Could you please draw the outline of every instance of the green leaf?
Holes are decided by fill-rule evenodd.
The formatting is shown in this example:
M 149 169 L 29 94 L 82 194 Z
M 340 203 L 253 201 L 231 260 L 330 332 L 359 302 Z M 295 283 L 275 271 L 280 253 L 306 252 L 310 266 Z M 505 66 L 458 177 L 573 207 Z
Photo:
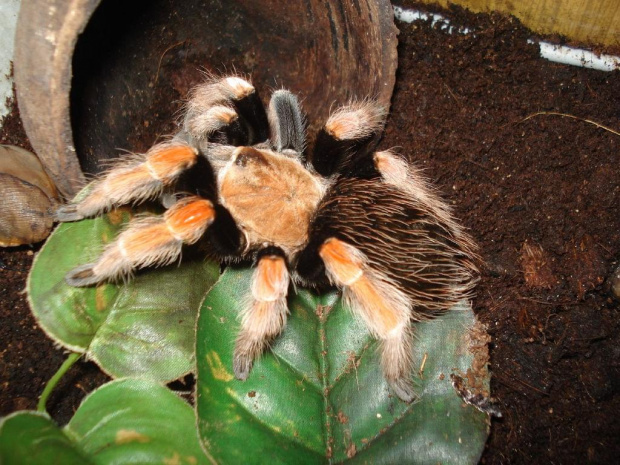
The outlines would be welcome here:
M 60 464 L 64 465 L 101 464 L 158 464 L 195 465 L 210 463 L 200 446 L 195 425 L 195 416 L 192 408 L 168 389 L 148 380 L 126 379 L 111 382 L 97 389 L 84 400 L 67 426 L 61 429 L 52 422 L 47 415 L 30 412 L 21 412 L 6 419 L 0 427 L 0 463 L 13 464 Z
M 0 463 L 8 465 L 12 464 L 51 465 L 86 465 L 94 463 L 79 449 L 45 413 L 29 411 L 21 411 L 4 418 L 0 423 Z
M 200 303 L 219 275 L 219 265 L 208 261 L 189 261 L 155 270 L 145 270 L 126 285 L 104 284 L 89 288 L 76 288 L 65 284 L 64 275 L 74 267 L 95 260 L 105 245 L 113 239 L 130 215 L 119 210 L 98 218 L 60 225 L 50 237 L 35 259 L 28 281 L 27 290 L 32 311 L 39 324 L 51 338 L 64 347 L 96 361 L 105 372 L 114 377 L 142 377 L 165 382 L 179 378 L 194 369 L 195 322 Z
M 73 438 L 94 462 L 100 464 L 142 463 L 147 464 L 163 463 L 178 464 L 200 464 L 208 462 L 199 442 L 195 425 L 195 415 L 192 408 L 168 389 L 146 380 L 126 379 L 108 383 L 87 397 L 64 430 L 67 435 Z
M 462 401 L 451 384 L 450 375 L 469 372 L 475 359 L 469 346 L 476 322 L 470 306 L 465 304 L 432 321 L 417 324 L 413 358 L 417 367 L 423 367 L 423 374 L 415 376 L 419 400 L 408 405 L 393 395 L 382 375 L 375 341 L 361 322 L 347 310 L 336 292 L 320 296 L 308 290 L 300 290 L 289 298 L 290 317 L 284 332 L 274 343 L 271 351 L 257 361 L 247 381 L 235 380 L 232 371 L 232 354 L 239 325 L 237 319 L 244 297 L 249 291 L 251 271 L 228 269 L 211 291 L 200 310 L 197 335 L 197 407 L 199 432 L 205 448 L 221 464 L 246 463 L 330 463 L 348 461 L 359 463 L 473 464 L 478 462 L 488 434 L 488 416 Z M 478 381 L 488 389 L 488 372 Z

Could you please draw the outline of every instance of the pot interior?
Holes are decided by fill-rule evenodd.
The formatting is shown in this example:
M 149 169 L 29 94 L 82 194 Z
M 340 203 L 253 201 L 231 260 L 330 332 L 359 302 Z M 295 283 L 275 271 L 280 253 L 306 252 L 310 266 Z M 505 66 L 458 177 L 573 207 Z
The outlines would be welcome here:
M 330 108 L 354 98 L 374 97 L 388 107 L 393 87 L 396 64 L 396 37 L 389 2 L 352 2 L 307 0 L 284 2 L 280 0 L 105 0 L 98 6 L 77 43 L 73 59 L 73 77 L 71 93 L 71 121 L 75 144 L 82 171 L 94 174 L 102 168 L 102 161 L 116 157 L 124 150 L 135 152 L 145 151 L 154 143 L 176 132 L 185 97 L 191 88 L 205 79 L 205 73 L 234 74 L 250 77 L 265 103 L 273 89 L 288 88 L 299 96 L 307 113 L 311 136 L 328 116 Z

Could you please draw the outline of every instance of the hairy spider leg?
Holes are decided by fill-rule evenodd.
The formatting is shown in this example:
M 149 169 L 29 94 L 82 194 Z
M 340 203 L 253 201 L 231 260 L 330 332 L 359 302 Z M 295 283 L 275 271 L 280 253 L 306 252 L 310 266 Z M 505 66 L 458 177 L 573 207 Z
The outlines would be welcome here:
M 335 237 L 326 239 L 319 248 L 319 254 L 325 265 L 326 273 L 331 282 L 342 289 L 344 300 L 356 314 L 362 318 L 372 335 L 381 341 L 381 357 L 384 376 L 398 397 L 407 402 L 411 402 L 415 397 L 412 380 L 412 338 L 410 322 L 411 304 L 407 296 L 387 277 L 367 266 L 367 260 L 363 253 L 355 247 Z
M 470 257 L 464 261 L 465 267 L 473 276 L 468 279 L 464 279 L 464 283 L 471 280 L 477 282 L 473 275 L 479 273 L 476 263 L 480 263 L 481 259 L 477 252 L 477 247 L 473 239 L 455 219 L 452 214 L 450 207 L 442 201 L 438 193 L 425 177 L 420 169 L 408 163 L 404 158 L 389 151 L 375 152 L 373 157 L 374 165 L 384 182 L 397 188 L 406 193 L 426 208 L 445 225 L 449 236 L 458 241 L 463 254 Z M 462 289 L 465 298 L 470 292 Z M 471 288 L 471 284 L 465 284 L 465 288 Z
M 477 257 L 475 251 L 476 247 L 472 240 L 465 232 L 463 228 L 454 218 L 448 205 L 442 201 L 439 195 L 422 173 L 420 169 L 409 163 L 402 157 L 389 151 L 377 151 L 373 157 L 374 165 L 385 183 L 392 185 L 407 193 L 414 199 L 424 205 L 452 231 L 454 235 L 458 236 L 472 257 Z
M 252 145 L 266 141 L 269 137 L 269 124 L 267 114 L 263 104 L 257 91 L 256 90 L 241 98 L 232 100 L 234 107 L 245 123 L 248 130 L 248 137 L 245 142 L 232 145 Z
M 62 222 L 75 221 L 88 217 L 94 216 L 113 207 L 129 203 L 138 203 L 159 196 L 165 188 L 172 185 L 183 172 L 195 164 L 198 156 L 197 150 L 185 143 L 177 141 L 171 141 L 158 144 L 154 146 L 145 154 L 137 154 L 120 160 L 104 176 L 93 182 L 87 195 L 82 199 L 59 207 L 55 213 L 55 219 Z
M 145 267 L 170 264 L 181 256 L 182 244 L 193 244 L 202 236 L 209 225 L 213 222 L 215 215 L 214 207 L 210 201 L 196 196 L 182 198 L 161 216 L 140 218 L 132 220 L 127 227 L 115 240 L 107 246 L 97 261 L 77 267 L 66 275 L 66 282 L 73 286 L 88 286 L 107 280 L 114 280 L 127 277 L 136 269 Z
M 347 176 L 365 174 L 358 171 L 370 165 L 364 160 L 371 155 L 379 141 L 383 128 L 386 114 L 386 110 L 375 102 L 368 100 L 363 100 L 338 108 L 329 118 L 324 126 L 317 135 L 311 161 L 316 171 L 323 176 L 330 176 L 337 173 Z
M 254 139 L 267 140 L 268 126 L 266 113 L 253 86 L 243 79 L 236 77 L 228 77 L 199 86 L 195 89 L 189 102 L 184 124 L 186 130 L 192 137 L 187 138 L 181 133 L 170 141 L 154 145 L 145 155 L 136 155 L 120 159 L 116 164 L 105 176 L 94 182 L 88 195 L 81 201 L 61 206 L 55 213 L 56 221 L 75 221 L 98 214 L 115 206 L 132 202 L 136 203 L 159 196 L 165 188 L 173 184 L 182 172 L 195 165 L 198 158 L 198 152 L 193 146 L 198 145 L 205 152 L 212 152 L 213 148 L 200 146 L 212 142 L 238 144 L 252 143 Z M 244 118 L 240 122 L 238 111 Z
M 222 144 L 239 145 L 252 145 L 267 140 L 269 133 L 268 120 L 264 107 L 256 90 L 248 81 L 236 76 L 230 76 L 211 80 L 194 88 L 186 105 L 186 112 L 183 125 L 184 131 L 192 137 L 199 146 L 206 141 Z
M 243 380 L 247 379 L 254 361 L 264 350 L 272 339 L 281 332 L 286 323 L 288 310 L 286 299 L 290 280 L 289 274 L 284 257 L 279 255 L 264 254 L 258 258 L 258 262 L 253 274 L 250 293 L 241 316 L 241 329 L 236 340 L 233 361 L 233 368 L 236 378 Z

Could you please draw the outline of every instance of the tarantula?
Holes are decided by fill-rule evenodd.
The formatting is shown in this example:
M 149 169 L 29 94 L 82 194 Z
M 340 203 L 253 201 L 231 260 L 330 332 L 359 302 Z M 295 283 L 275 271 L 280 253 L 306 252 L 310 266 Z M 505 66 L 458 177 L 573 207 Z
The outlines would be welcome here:
M 71 286 L 86 286 L 127 277 L 138 268 L 169 264 L 180 258 L 182 247 L 206 237 L 212 254 L 223 263 L 245 259 L 255 264 L 246 307 L 240 316 L 241 328 L 235 344 L 233 370 L 237 379 L 246 380 L 254 361 L 285 326 L 287 318 L 287 295 L 291 282 L 304 286 L 334 285 L 341 289 L 345 301 L 380 341 L 382 370 L 393 391 L 407 403 L 414 399 L 411 352 L 413 340 L 411 322 L 434 317 L 470 295 L 477 278 L 475 244 L 421 174 L 407 159 L 389 151 L 375 151 L 384 126 L 386 111 L 372 100 L 355 101 L 334 111 L 316 137 L 312 153 L 306 157 L 306 122 L 296 95 L 282 89 L 273 93 L 266 111 L 253 85 L 238 76 L 211 78 L 193 90 L 186 105 L 180 131 L 168 141 L 153 146 L 146 153 L 125 158 L 94 182 L 86 197 L 57 209 L 58 221 L 74 221 L 99 214 L 118 205 L 139 202 L 161 197 L 168 208 L 162 216 L 135 218 L 95 262 L 74 268 L 65 278 Z

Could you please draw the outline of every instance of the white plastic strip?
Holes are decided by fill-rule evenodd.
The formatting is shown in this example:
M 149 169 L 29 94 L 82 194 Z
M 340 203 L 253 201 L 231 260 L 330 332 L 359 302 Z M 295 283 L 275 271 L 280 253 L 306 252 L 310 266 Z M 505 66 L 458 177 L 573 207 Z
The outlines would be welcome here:
M 426 21 L 430 19 L 432 28 L 439 25 L 439 29 L 448 33 L 449 34 L 457 33 L 462 34 L 468 34 L 472 31 L 465 27 L 455 27 L 450 24 L 450 20 L 439 14 L 435 13 L 425 13 L 417 10 L 405 9 L 398 6 L 394 6 L 394 15 L 396 19 L 403 22 L 410 23 L 417 21 Z
M 538 43 L 541 57 L 553 62 L 577 66 L 604 71 L 612 71 L 620 69 L 620 57 L 616 56 L 603 54 L 599 55 L 587 50 L 552 44 L 547 42 L 541 41 L 528 40 L 528 43 Z M 433 13 L 425 13 L 417 10 L 405 9 L 398 6 L 394 6 L 394 13 L 396 20 L 408 23 L 419 21 L 428 21 L 430 18 L 432 27 L 439 25 L 439 29 L 448 33 L 470 34 L 471 30 L 465 27 L 457 27 L 450 25 L 450 20 L 439 14 Z
M 597 55 L 587 50 L 580 49 L 559 45 L 552 44 L 547 42 L 540 41 L 539 44 L 541 56 L 551 61 L 571 65 L 604 71 L 612 71 L 620 69 L 620 57 L 605 54 Z
M 20 0 L 0 0 L 0 96 L 0 119 L 8 113 L 8 108 L 6 105 L 7 99 L 13 98 L 13 92 L 12 88 L 13 82 L 10 77 L 11 63 L 13 58 L 14 48 L 14 38 L 18 13 L 20 5 Z

